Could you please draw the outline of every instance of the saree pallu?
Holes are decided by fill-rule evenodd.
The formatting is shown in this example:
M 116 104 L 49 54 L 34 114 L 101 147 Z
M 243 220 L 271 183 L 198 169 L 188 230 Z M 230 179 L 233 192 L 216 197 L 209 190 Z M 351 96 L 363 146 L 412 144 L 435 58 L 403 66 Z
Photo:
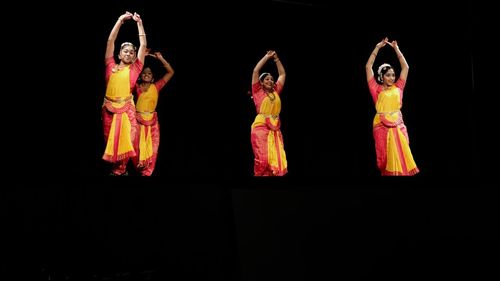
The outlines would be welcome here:
M 150 176 L 153 172 L 155 167 L 160 139 L 159 132 L 159 126 L 156 112 L 141 112 L 137 111 L 137 124 L 138 128 L 137 133 L 138 134 L 134 143 L 135 150 L 138 154 L 133 158 L 133 162 L 138 171 L 144 176 Z
M 136 155 L 133 145 L 136 134 L 137 122 L 135 112 L 135 106 L 131 95 L 127 98 L 113 99 L 105 98 L 102 110 L 102 117 L 105 141 L 106 141 L 106 146 L 103 158 L 105 160 L 113 163 L 125 160 Z
M 392 112 L 378 112 L 374 120 L 373 133 L 376 149 L 377 165 L 383 175 L 402 176 L 408 176 L 417 174 L 419 171 L 413 158 L 409 145 L 409 139 L 407 131 L 403 121 L 402 115 L 400 111 L 396 111 Z
M 251 137 L 252 148 L 255 156 L 254 163 L 254 176 L 284 176 L 287 172 L 287 163 L 282 134 L 280 130 L 280 123 L 279 116 L 266 114 L 258 114 L 255 119 L 254 123 L 252 124 Z

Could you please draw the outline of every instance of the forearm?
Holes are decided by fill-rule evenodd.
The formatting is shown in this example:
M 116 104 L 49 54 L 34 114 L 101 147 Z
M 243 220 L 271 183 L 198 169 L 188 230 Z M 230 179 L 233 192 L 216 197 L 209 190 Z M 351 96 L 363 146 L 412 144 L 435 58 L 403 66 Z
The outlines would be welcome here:
M 174 71 L 171 65 L 162 57 L 158 59 L 160 60 L 167 71 L 169 73 L 173 73 Z
M 115 46 L 115 41 L 116 39 L 121 26 L 123 24 L 123 20 L 120 17 L 115 24 L 108 38 L 105 55 L 105 59 L 113 56 L 113 54 Z
M 140 46 L 147 46 L 146 34 L 144 28 L 142 21 L 143 20 L 138 20 L 137 23 L 139 38 Z
M 253 71 L 255 72 L 253 73 L 258 73 L 262 68 L 266 62 L 267 62 L 268 58 L 267 56 L 264 56 L 256 65 Z
M 366 68 L 370 68 L 371 69 L 373 65 L 379 50 L 380 49 L 379 46 L 376 46 L 370 55 L 368 60 L 366 64 Z
M 409 69 L 409 66 L 404 56 L 400 50 L 398 46 L 396 49 L 395 47 L 395 51 L 397 55 L 399 61 L 402 69 Z
M 275 58 L 274 61 L 277 67 L 278 72 L 279 76 L 284 76 L 286 73 L 283 65 L 279 58 Z
M 108 38 L 108 41 L 110 41 L 114 42 L 116 39 L 121 26 L 123 23 L 123 21 L 120 17 L 116 22 Z
M 140 43 L 139 48 L 137 54 L 137 59 L 143 63 L 146 55 L 147 45 L 146 34 L 143 27 L 142 20 L 138 20 L 140 21 L 137 21 L 137 25 L 139 34 L 139 41 Z

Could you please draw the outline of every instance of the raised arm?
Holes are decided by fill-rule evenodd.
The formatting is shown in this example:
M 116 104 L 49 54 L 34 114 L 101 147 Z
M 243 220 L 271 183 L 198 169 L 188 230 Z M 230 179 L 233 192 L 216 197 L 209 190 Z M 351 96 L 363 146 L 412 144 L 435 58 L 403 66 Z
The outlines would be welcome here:
M 167 82 L 171 79 L 174 74 L 174 71 L 170 64 L 166 61 L 160 52 L 155 52 L 154 56 L 162 63 L 165 68 L 166 68 L 167 72 L 162 78 L 165 82 Z
M 108 38 L 106 50 L 105 55 L 105 59 L 106 59 L 113 56 L 114 55 L 115 41 L 116 39 L 121 26 L 124 22 L 126 20 L 131 19 L 133 15 L 129 12 L 127 11 L 119 17 L 113 28 L 110 33 L 109 37 Z
M 367 81 L 369 81 L 374 77 L 373 66 L 374 62 L 380 48 L 384 47 L 388 42 L 388 38 L 386 37 L 378 43 L 377 43 L 368 60 L 365 66 L 366 75 Z
M 275 52 L 273 51 L 267 51 L 266 55 L 262 58 L 259 61 L 254 68 L 252 76 L 252 85 L 259 81 L 259 75 L 260 71 L 267 61 L 269 59 L 274 56 Z
M 273 58 L 278 70 L 278 76 L 279 74 L 277 81 L 278 82 L 282 85 L 280 86 L 284 86 L 286 75 L 286 73 L 284 67 L 279 58 L 276 52 L 274 52 Z
M 395 51 L 397 55 L 399 62 L 400 62 L 401 70 L 399 77 L 401 79 L 405 81 L 407 80 L 407 78 L 409 70 L 409 66 L 401 51 L 400 50 L 396 40 L 392 41 L 394 42 L 389 43 L 390 45 Z
M 137 60 L 138 58 L 143 64 L 145 59 L 147 46 L 146 33 L 145 33 L 142 20 L 139 14 L 135 13 L 134 12 L 133 18 L 137 23 L 138 30 L 139 36 L 139 41 L 140 43 L 139 48 L 137 54 Z

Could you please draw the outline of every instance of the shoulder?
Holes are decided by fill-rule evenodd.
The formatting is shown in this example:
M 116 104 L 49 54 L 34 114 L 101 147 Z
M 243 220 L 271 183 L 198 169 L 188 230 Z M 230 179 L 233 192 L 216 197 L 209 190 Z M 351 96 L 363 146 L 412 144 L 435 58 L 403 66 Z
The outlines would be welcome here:
M 257 82 L 253 84 L 252 87 L 252 93 L 255 93 L 262 89 L 260 83 L 261 82 Z
M 396 86 L 397 87 L 401 89 L 402 90 L 403 90 L 406 84 L 406 80 L 400 78 L 400 79 L 397 80 L 395 84 Z

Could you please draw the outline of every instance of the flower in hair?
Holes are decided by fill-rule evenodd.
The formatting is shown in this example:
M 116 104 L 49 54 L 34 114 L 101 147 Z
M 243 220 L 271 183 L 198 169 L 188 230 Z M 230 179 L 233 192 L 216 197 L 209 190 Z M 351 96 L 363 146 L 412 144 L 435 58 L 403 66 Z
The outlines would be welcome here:
M 381 83 L 382 81 L 382 70 L 387 67 L 391 68 L 393 67 L 389 64 L 387 63 L 383 63 L 385 64 L 380 65 L 377 71 L 378 77 L 378 79 Z

